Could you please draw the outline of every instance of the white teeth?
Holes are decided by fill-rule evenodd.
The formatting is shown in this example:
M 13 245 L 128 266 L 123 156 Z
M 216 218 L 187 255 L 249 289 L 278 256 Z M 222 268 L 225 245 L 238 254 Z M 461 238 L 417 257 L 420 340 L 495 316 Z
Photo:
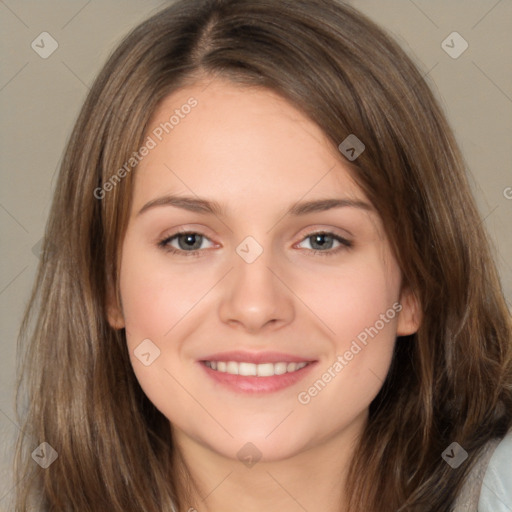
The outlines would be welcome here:
M 274 372 L 276 375 L 280 375 L 286 373 L 287 371 L 287 363 L 283 362 L 279 362 L 279 363 L 274 364 Z
M 248 363 L 242 362 L 238 364 L 238 374 L 244 376 L 256 376 L 257 374 L 257 365 L 252 363 Z
M 306 366 L 308 363 L 304 362 L 298 363 L 292 362 L 288 363 L 284 362 L 255 364 L 246 362 L 222 361 L 205 361 L 206 366 L 214 370 L 235 375 L 264 377 L 294 372 Z
M 261 377 L 270 376 L 274 375 L 275 374 L 274 369 L 274 365 L 271 363 L 264 363 L 266 364 L 261 364 L 257 365 L 257 375 Z
M 239 367 L 237 363 L 232 361 L 231 361 L 227 363 L 227 367 L 226 371 L 231 374 L 237 375 L 239 371 Z

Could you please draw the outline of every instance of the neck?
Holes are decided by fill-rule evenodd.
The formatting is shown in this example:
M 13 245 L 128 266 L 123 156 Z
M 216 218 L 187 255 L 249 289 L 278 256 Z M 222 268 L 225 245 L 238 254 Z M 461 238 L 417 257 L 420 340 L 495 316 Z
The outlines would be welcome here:
M 259 461 L 250 467 L 239 460 L 226 457 L 189 437 L 176 427 L 172 427 L 173 438 L 178 454 L 175 459 L 177 475 L 189 474 L 189 481 L 178 481 L 178 488 L 189 491 L 180 493 L 181 508 L 178 512 L 236 512 L 242 510 L 246 512 L 299 512 L 317 510 L 325 512 L 339 512 L 345 510 L 345 486 L 347 474 L 355 446 L 368 417 L 364 414 L 344 430 L 288 458 L 274 461 Z

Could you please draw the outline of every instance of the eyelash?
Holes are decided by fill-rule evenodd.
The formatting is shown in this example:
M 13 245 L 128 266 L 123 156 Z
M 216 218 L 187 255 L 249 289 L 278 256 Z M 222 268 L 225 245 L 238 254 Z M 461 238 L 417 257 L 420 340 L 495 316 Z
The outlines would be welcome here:
M 201 252 L 204 252 L 204 249 L 198 249 L 191 251 L 184 251 L 167 245 L 173 240 L 180 236 L 193 235 L 198 235 L 208 239 L 206 236 L 194 231 L 183 231 L 168 237 L 166 237 L 158 242 L 157 246 L 166 252 L 177 255 L 184 255 L 187 257 L 197 257 L 201 256 Z M 312 249 L 306 250 L 314 255 L 329 256 L 333 256 L 339 253 L 340 251 L 352 248 L 354 243 L 334 233 L 325 231 L 317 231 L 309 234 L 302 239 L 301 242 L 309 238 L 319 235 L 326 235 L 331 237 L 342 245 L 334 249 L 324 251 Z

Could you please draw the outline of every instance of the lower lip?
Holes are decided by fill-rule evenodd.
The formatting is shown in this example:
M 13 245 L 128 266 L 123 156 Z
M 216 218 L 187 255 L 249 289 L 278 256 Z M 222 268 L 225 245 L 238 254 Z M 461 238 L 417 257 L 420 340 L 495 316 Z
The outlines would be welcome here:
M 279 375 L 263 377 L 235 375 L 224 372 L 213 370 L 207 366 L 203 362 L 199 362 L 200 365 L 210 378 L 236 392 L 243 393 L 269 393 L 278 391 L 291 386 L 297 383 L 307 375 L 315 365 L 315 361 L 296 371 Z

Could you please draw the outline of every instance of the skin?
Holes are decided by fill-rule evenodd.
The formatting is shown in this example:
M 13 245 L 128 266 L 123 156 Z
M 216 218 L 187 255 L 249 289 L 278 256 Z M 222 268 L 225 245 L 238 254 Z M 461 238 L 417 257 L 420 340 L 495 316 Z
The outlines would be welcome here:
M 284 213 L 298 201 L 340 197 L 370 203 L 351 178 L 346 161 L 329 143 L 320 128 L 274 92 L 258 88 L 244 88 L 216 78 L 207 88 L 201 83 L 170 94 L 153 115 L 148 134 L 194 96 L 199 104 L 143 159 L 136 172 L 132 208 L 122 248 L 120 275 L 121 306 L 111 304 L 108 318 L 113 328 L 126 328 L 128 346 L 135 375 L 147 396 L 170 421 L 174 439 L 198 487 L 190 506 L 201 512 L 267 511 L 296 512 L 307 510 L 339 511 L 345 501 L 343 486 L 353 447 L 366 422 L 369 404 L 379 391 L 388 370 L 396 337 L 417 331 L 420 320 L 419 307 L 411 290 L 401 288 L 401 273 L 390 247 L 377 211 L 346 206 L 296 217 Z M 286 352 L 319 361 L 313 372 L 296 384 L 281 391 L 260 395 L 238 394 L 212 381 L 196 360 L 214 352 L 236 349 Z M 403 308 L 307 405 L 299 403 L 297 394 L 308 389 L 347 350 L 359 333 L 376 322 L 397 301 Z M 157 206 L 137 215 L 146 203 L 167 193 L 212 199 L 225 206 L 226 216 L 187 211 L 173 206 Z M 183 253 L 177 256 L 157 246 L 159 241 L 176 233 L 178 228 L 203 234 L 199 257 L 187 256 L 184 238 L 167 243 Z M 251 235 L 264 252 L 250 265 L 236 253 L 236 247 Z M 160 356 L 147 367 L 133 353 L 143 339 L 149 339 L 160 349 Z M 261 460 L 250 469 L 239 460 L 236 453 L 249 441 L 261 452 Z M 312 233 L 324 230 L 348 239 L 354 244 L 348 249 L 330 238 L 319 250 Z M 324 253 L 313 254 L 313 247 Z

